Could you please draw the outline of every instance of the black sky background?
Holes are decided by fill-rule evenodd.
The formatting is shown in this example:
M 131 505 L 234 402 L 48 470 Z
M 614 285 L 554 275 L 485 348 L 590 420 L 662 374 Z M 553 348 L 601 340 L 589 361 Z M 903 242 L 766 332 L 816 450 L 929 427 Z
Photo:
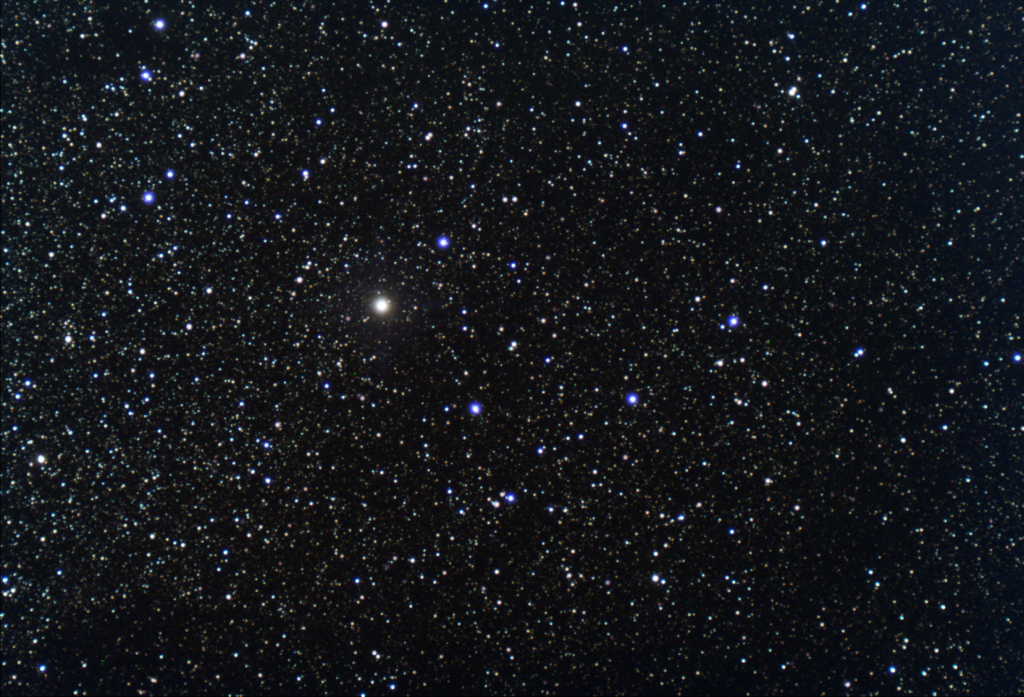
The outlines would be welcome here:
M 351 693 L 475 694 L 1014 693 L 1021 691 L 1022 274 L 1021 19 L 1006 3 L 922 4 L 477 3 L 19 3 L 2 7 L 3 115 L 2 677 L 4 694 Z

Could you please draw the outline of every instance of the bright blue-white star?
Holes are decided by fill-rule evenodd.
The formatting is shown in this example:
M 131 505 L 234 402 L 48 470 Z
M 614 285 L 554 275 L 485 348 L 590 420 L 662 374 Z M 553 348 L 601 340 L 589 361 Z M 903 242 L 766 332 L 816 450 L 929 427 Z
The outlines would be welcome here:
M 166 178 L 170 180 L 175 178 L 176 174 L 176 172 L 172 169 L 168 169 L 165 174 Z
M 474 402 L 476 401 L 470 403 L 469 407 L 469 411 L 472 415 L 477 416 L 482 413 L 482 405 L 478 402 Z
M 854 357 L 859 358 L 864 356 L 866 351 L 862 348 L 857 348 L 854 353 Z
M 147 70 L 143 70 L 140 74 L 140 78 L 143 82 L 147 82 L 151 81 L 152 77 L 151 71 Z
M 1021 354 L 1019 353 L 1018 353 L 1013 356 L 1013 360 L 1018 363 L 1021 362 L 1022 358 Z
M 631 405 L 635 405 L 639 403 L 639 398 L 638 393 L 632 392 L 626 395 L 626 399 L 627 403 Z
M 504 497 L 507 503 L 514 503 L 516 500 L 514 493 L 507 493 Z
M 737 315 L 733 315 L 728 317 L 727 324 L 730 328 L 734 328 L 740 326 L 740 319 Z
M 142 199 L 145 204 L 150 205 L 155 202 L 155 195 L 152 191 L 147 191 L 143 193 Z
M 438 238 L 436 243 L 438 248 L 445 249 L 449 247 L 450 241 L 448 237 L 443 235 Z
M 155 20 L 153 26 L 158 31 L 163 31 L 166 25 L 165 21 L 161 18 Z

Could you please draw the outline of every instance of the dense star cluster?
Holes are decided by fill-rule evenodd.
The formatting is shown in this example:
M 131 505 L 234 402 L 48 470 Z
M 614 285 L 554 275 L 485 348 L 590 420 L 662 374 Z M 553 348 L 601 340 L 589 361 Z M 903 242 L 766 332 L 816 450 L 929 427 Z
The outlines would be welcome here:
M 769 8 L 761 3 L 467 2 L 130 2 L 4 3 L 2 22 L 2 693 L 25 694 L 303 693 L 324 694 L 1014 693 L 1024 674 L 1024 612 L 1021 579 L 1024 485 L 1024 235 L 1021 116 L 1024 105 L 1024 25 L 1011 3 L 885 5 L 835 0 Z

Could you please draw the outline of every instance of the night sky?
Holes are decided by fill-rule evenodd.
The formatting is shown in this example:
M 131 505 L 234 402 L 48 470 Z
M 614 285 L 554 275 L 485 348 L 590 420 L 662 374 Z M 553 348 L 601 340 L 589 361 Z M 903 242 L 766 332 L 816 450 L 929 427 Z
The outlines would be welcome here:
M 67 693 L 432 694 L 1015 693 L 1024 688 L 1024 137 L 1024 17 L 1007 2 L 867 4 L 845 0 L 791 4 L 594 2 L 11 2 L 2 8 L 2 682 L 4 695 Z

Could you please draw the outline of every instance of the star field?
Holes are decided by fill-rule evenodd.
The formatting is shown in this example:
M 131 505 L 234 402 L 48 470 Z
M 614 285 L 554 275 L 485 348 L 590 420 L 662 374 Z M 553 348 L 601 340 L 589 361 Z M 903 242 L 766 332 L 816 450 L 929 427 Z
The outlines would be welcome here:
M 2 690 L 4 694 L 456 694 L 1019 693 L 1024 667 L 1021 573 L 1024 487 L 1024 236 L 1021 131 L 1024 25 L 1003 3 L 882 5 L 841 0 L 797 5 L 590 2 L 154 3 L 8 3 L 3 9 L 2 368 Z

